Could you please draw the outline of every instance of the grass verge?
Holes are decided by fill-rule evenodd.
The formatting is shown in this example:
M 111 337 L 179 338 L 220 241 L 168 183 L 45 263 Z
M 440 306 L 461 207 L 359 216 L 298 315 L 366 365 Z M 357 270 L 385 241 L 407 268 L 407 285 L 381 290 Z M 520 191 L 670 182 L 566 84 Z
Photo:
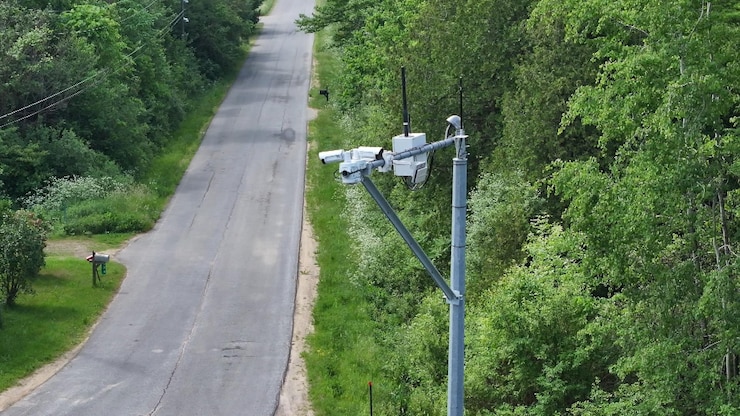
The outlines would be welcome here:
M 268 15 L 271 11 L 274 6 L 276 0 L 264 0 L 261 5 L 260 4 L 259 11 L 261 16 Z
M 311 106 L 320 110 L 317 118 L 309 124 L 309 136 L 310 145 L 307 177 L 307 203 L 309 215 L 318 244 L 316 256 L 320 269 L 320 278 L 317 297 L 313 312 L 314 332 L 308 339 L 309 351 L 304 354 L 308 371 L 312 406 L 317 415 L 343 415 L 366 414 L 369 404 L 368 382 L 373 381 L 373 377 L 380 374 L 381 354 L 374 339 L 375 325 L 369 318 L 368 305 L 347 276 L 353 267 L 351 238 L 347 234 L 347 224 L 342 215 L 345 205 L 345 196 L 341 183 L 336 179 L 337 165 L 323 166 L 318 159 L 318 151 L 345 147 L 342 137 L 350 136 L 339 127 L 338 120 L 340 116 L 323 97 L 318 95 L 318 87 L 311 90 Z M 331 85 L 336 75 L 338 64 L 330 51 L 325 47 L 327 35 L 319 33 L 316 38 L 315 57 L 318 63 L 318 84 L 323 88 Z

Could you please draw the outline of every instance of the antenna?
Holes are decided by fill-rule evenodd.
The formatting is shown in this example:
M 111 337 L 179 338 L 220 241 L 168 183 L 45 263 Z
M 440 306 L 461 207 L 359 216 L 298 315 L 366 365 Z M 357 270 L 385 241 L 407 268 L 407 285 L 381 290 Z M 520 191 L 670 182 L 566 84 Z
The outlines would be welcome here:
M 460 76 L 459 81 L 459 107 L 460 125 L 462 129 L 463 123 L 463 80 L 462 76 Z
M 410 132 L 410 122 L 408 110 L 407 96 L 406 83 L 406 72 L 405 67 L 402 66 L 401 69 L 402 90 L 403 108 L 403 132 L 405 137 L 408 137 Z

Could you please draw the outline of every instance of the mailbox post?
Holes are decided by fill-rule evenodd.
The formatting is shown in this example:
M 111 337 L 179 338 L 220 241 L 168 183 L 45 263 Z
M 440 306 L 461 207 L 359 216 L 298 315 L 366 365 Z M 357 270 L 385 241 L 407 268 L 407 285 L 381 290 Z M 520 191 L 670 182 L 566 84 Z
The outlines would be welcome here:
M 100 276 L 98 272 L 98 266 L 102 265 L 103 269 L 102 270 L 105 275 L 105 264 L 110 260 L 110 255 L 106 254 L 100 254 L 93 251 L 91 255 L 85 259 L 92 264 L 92 283 L 93 287 L 96 287 L 98 282 L 100 282 Z

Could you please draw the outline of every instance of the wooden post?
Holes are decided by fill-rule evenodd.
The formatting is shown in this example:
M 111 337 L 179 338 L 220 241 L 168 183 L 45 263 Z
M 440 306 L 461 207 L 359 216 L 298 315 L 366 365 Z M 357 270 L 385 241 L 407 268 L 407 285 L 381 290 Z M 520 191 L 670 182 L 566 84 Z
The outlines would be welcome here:
M 92 269 L 92 286 L 95 287 L 96 285 L 96 272 L 97 272 L 95 263 L 94 261 L 95 253 L 93 250 L 92 255 L 91 263 Z

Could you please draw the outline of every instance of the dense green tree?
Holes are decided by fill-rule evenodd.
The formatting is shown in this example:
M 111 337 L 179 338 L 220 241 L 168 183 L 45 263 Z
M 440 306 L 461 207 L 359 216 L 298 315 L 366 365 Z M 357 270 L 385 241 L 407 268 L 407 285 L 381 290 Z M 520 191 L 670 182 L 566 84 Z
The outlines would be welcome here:
M 542 219 L 535 224 L 536 234 L 525 248 L 530 259 L 527 264 L 514 267 L 500 280 L 490 286 L 486 300 L 473 306 L 469 314 L 467 367 L 468 371 L 466 383 L 468 402 L 467 408 L 474 414 L 525 414 L 548 415 L 562 413 L 571 404 L 587 397 L 593 383 L 600 379 L 607 382 L 608 368 L 617 350 L 611 334 L 592 324 L 593 317 L 604 314 L 604 301 L 592 296 L 590 290 L 595 286 L 582 259 L 583 234 L 569 232 Z
M 173 24 L 172 18 L 163 4 L 145 4 L 138 0 L 126 0 L 117 2 L 113 11 L 117 21 L 125 22 L 120 27 L 121 33 L 130 45 L 135 45 L 132 55 L 132 75 L 126 81 L 144 106 L 143 122 L 149 126 L 148 137 L 157 146 L 164 144 L 169 134 L 182 119 L 188 104 L 188 96 L 195 96 L 203 87 L 203 82 L 192 50 L 185 47 L 179 36 L 177 21 Z
M 229 71 L 244 55 L 241 46 L 248 36 L 252 34 L 258 18 L 256 10 L 262 4 L 261 0 L 238 1 L 234 0 L 216 0 L 207 2 L 200 1 L 188 3 L 187 13 L 189 21 L 186 25 L 187 39 L 188 44 L 193 48 L 196 56 L 199 60 L 202 72 L 208 79 L 217 79 Z
M 594 128 L 587 129 L 576 122 L 561 131 L 561 116 L 567 109 L 567 101 L 579 86 L 592 84 L 595 76 L 597 65 L 591 58 L 595 48 L 588 43 L 579 43 L 565 40 L 563 17 L 555 13 L 544 16 L 533 16 L 528 19 L 524 33 L 525 47 L 514 67 L 512 78 L 513 88 L 508 88 L 502 99 L 501 112 L 503 116 L 502 136 L 491 158 L 492 170 L 505 171 L 511 169 L 511 160 L 516 160 L 516 169 L 525 173 L 527 180 L 536 181 L 546 176 L 546 167 L 555 159 L 570 160 L 597 154 Z
M 733 170 L 737 148 L 737 126 L 732 121 L 737 115 L 738 92 L 731 86 L 738 85 L 738 29 L 725 23 L 727 14 L 737 11 L 727 3 L 686 2 L 674 5 L 670 13 L 658 3 L 644 2 L 640 6 L 593 1 L 564 6 L 590 13 L 572 13 L 568 28 L 575 38 L 596 39 L 599 45 L 598 55 L 604 60 L 596 86 L 582 88 L 574 95 L 566 122 L 578 117 L 603 131 L 600 141 L 604 153 L 614 149 L 615 156 L 605 172 L 593 161 L 567 164 L 555 175 L 555 187 L 570 203 L 565 217 L 572 227 L 587 234 L 587 263 L 595 277 L 611 290 L 622 293 L 619 312 L 608 325 L 617 333 L 624 352 L 613 369 L 621 382 L 616 390 L 596 389 L 594 395 L 604 414 L 618 414 L 628 403 L 642 414 L 729 414 L 739 409 L 735 370 L 721 363 L 735 361 L 739 328 L 733 311 L 737 301 L 736 276 L 737 258 L 731 255 L 737 237 L 736 202 L 727 196 L 737 193 L 739 179 Z M 594 409 L 584 403 L 582 409 Z
M 92 50 L 97 58 L 95 63 L 102 73 L 99 81 L 70 103 L 69 109 L 64 120 L 70 122 L 79 134 L 88 138 L 92 148 L 109 156 L 125 170 L 133 170 L 150 159 L 153 153 L 153 146 L 147 134 L 149 125 L 145 123 L 145 108 L 140 98 L 136 95 L 135 84 L 128 81 L 134 77 L 133 62 L 136 49 L 134 44 L 128 44 L 121 34 L 120 23 L 113 18 L 111 8 L 88 4 L 80 4 L 61 14 L 62 27 Z
M 544 202 L 536 187 L 525 181 L 521 172 L 505 172 L 500 174 L 487 173 L 482 176 L 475 190 L 471 193 L 469 202 L 470 216 L 468 223 L 467 279 L 468 295 L 470 299 L 481 299 L 492 285 L 505 274 L 509 268 L 522 262 L 526 258 L 523 246 L 532 230 L 531 219 L 543 210 Z
M 301 29 L 311 33 L 317 32 L 331 26 L 336 26 L 336 32 L 333 37 L 333 41 L 339 44 L 343 44 L 351 38 L 355 37 L 357 32 L 361 32 L 367 18 L 383 8 L 376 7 L 379 3 L 367 0 L 328 0 L 322 4 L 319 4 L 310 17 L 302 13 L 297 21 L 298 25 Z M 382 4 L 391 4 L 388 2 L 379 2 Z
M 45 12 L 24 9 L 11 1 L 0 4 L 0 18 L 6 28 L 0 34 L 0 42 L 7 47 L 0 63 L 0 71 L 8 81 L 0 87 L 0 110 L 3 114 L 0 124 L 4 126 L 0 131 L 0 151 L 2 155 L 4 191 L 14 198 L 23 195 L 57 172 L 64 174 L 78 174 L 95 170 L 94 166 L 106 163 L 98 163 L 98 158 L 85 158 L 84 155 L 94 153 L 89 148 L 89 144 L 67 128 L 61 129 L 56 133 L 43 126 L 60 124 L 73 125 L 75 121 L 69 117 L 75 106 L 69 107 L 73 100 L 102 79 L 102 73 L 94 69 L 93 50 L 80 40 L 71 37 L 61 38 L 55 35 L 58 15 Z M 76 163 L 66 167 L 62 165 L 69 162 L 60 160 L 59 145 L 80 153 Z M 65 143 L 59 142 L 61 137 L 72 138 L 73 142 Z M 90 166 L 80 167 L 82 159 L 91 162 Z M 76 119 L 91 120 L 79 115 Z M 107 160 L 103 155 L 100 160 Z M 66 157 L 76 157 L 72 154 Z
M 94 56 L 91 50 L 85 48 L 78 42 L 69 38 L 57 36 L 56 14 L 43 11 L 25 9 L 12 0 L 0 3 L 0 47 L 2 54 L 0 61 L 0 76 L 4 81 L 0 88 L 0 125 L 4 126 L 13 121 L 24 121 L 21 125 L 37 120 L 42 111 L 51 109 L 58 111 L 65 109 L 69 98 L 83 89 L 96 79 L 83 78 L 94 74 L 93 68 Z M 55 120 L 54 112 L 46 111 L 47 122 Z
M 465 126 L 471 135 L 471 183 L 469 252 L 470 300 L 467 366 L 467 411 L 482 415 L 602 415 L 732 415 L 740 411 L 737 355 L 740 349 L 738 267 L 740 171 L 738 130 L 740 118 L 740 5 L 731 1 L 566 0 L 510 1 L 388 1 L 369 3 L 331 0 L 300 21 L 306 30 L 334 29 L 336 48 L 343 63 L 338 104 L 361 139 L 384 144 L 398 129 L 386 120 L 400 118 L 399 66 L 408 67 L 414 130 L 433 132 L 438 119 L 456 110 L 457 78 L 462 75 L 466 85 Z M 402 342 L 385 341 L 396 397 L 386 414 L 440 414 L 443 376 L 434 371 L 445 367 L 440 340 L 445 330 L 428 304 L 402 297 L 409 290 L 433 297 L 411 271 L 413 262 L 374 214 L 357 214 L 374 207 L 351 205 L 353 235 L 364 242 L 359 274 L 373 281 L 363 293 L 377 305 L 373 318 L 381 323 L 378 338 L 402 326 Z M 422 191 L 411 195 L 397 182 L 377 180 L 442 271 L 447 260 L 450 171 L 437 153 L 433 178 Z M 545 211 L 547 220 L 531 221 Z
M 189 28 L 192 36 L 185 39 L 181 36 L 182 16 L 179 2 L 154 2 L 150 0 L 126 0 L 115 2 L 92 0 L 58 1 L 10 0 L 0 2 L 0 101 L 0 153 L 2 160 L 2 193 L 14 198 L 22 196 L 53 175 L 110 175 L 119 170 L 137 172 L 148 164 L 156 151 L 167 143 L 170 133 L 182 119 L 192 99 L 203 91 L 206 76 L 214 80 L 238 63 L 243 55 L 240 45 L 254 29 L 261 1 L 224 0 L 208 3 L 194 2 L 188 14 L 192 24 Z
M 0 131 L 0 177 L 5 185 L 3 191 L 9 195 L 15 197 L 31 190 L 39 183 L 45 179 L 45 173 L 43 169 L 43 160 L 49 153 L 38 144 L 34 143 L 25 143 L 15 131 L 9 130 Z

